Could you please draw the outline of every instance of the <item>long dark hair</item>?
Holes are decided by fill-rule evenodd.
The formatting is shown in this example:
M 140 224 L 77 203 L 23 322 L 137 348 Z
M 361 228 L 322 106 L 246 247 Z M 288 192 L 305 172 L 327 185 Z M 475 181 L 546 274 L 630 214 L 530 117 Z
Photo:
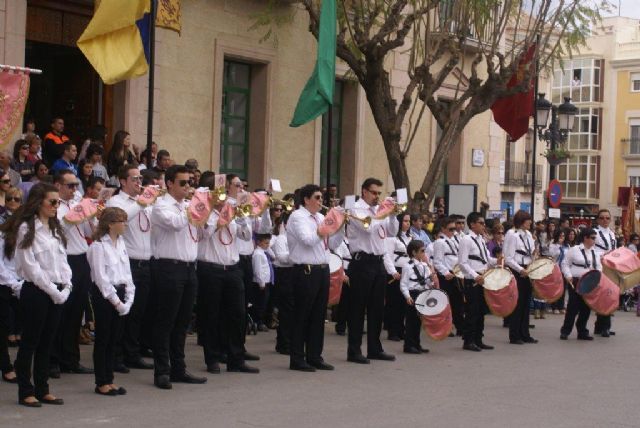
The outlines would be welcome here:
M 18 246 L 17 239 L 19 228 L 22 223 L 27 223 L 27 231 L 23 239 L 19 244 L 19 248 L 24 249 L 29 248 L 33 243 L 35 236 L 35 221 L 39 214 L 40 208 L 46 197 L 47 193 L 58 192 L 58 190 L 54 185 L 47 183 L 41 182 L 34 185 L 30 190 L 26 203 L 22 206 L 9 218 L 7 222 L 0 226 L 0 232 L 4 233 L 5 241 L 4 254 L 7 259 L 12 259 L 16 248 Z M 48 224 L 53 236 L 62 242 L 66 248 L 67 243 L 66 236 L 63 230 L 60 222 L 56 216 L 48 219 Z
M 406 232 L 402 231 L 402 226 L 403 220 L 406 215 L 410 215 L 410 226 L 411 228 L 411 218 L 410 214 L 406 213 L 401 213 L 397 215 L 397 218 L 399 222 L 399 228 L 396 237 L 400 237 L 404 234 L 404 236 L 409 237 L 411 237 L 410 231 L 410 227 Z
M 121 160 L 125 159 L 126 155 L 124 151 L 125 147 L 124 146 L 124 141 L 126 137 L 130 135 L 128 131 L 120 130 L 115 133 L 114 138 L 113 144 L 110 151 L 110 156 L 113 156 Z

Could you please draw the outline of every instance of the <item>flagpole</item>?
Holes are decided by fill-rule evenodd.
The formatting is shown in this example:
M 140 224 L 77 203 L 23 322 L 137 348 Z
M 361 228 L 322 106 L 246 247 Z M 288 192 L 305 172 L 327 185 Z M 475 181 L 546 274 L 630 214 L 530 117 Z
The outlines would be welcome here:
M 147 139 L 146 148 L 147 152 L 146 165 L 148 169 L 152 168 L 153 121 L 154 97 L 155 58 L 155 40 L 156 18 L 156 0 L 150 0 L 150 14 L 151 16 L 149 28 L 149 70 L 148 93 L 148 106 L 147 129 Z
M 330 104 L 328 110 L 328 115 L 327 119 L 328 127 L 327 144 L 326 167 L 326 188 L 328 193 L 329 184 L 331 184 L 331 179 L 330 175 L 331 171 L 331 164 L 333 136 L 333 131 L 332 127 L 333 123 L 333 106 L 334 105 Z
M 536 94 L 538 93 L 539 85 L 539 58 L 538 60 L 539 55 L 536 53 L 535 58 L 535 85 L 533 101 L 533 115 L 534 123 L 533 136 L 532 159 L 531 184 L 531 191 L 530 214 L 533 222 L 535 222 L 534 211 L 535 213 L 535 201 L 536 179 L 536 167 L 537 145 L 537 127 Z M 536 38 L 536 51 L 540 48 L 540 35 L 538 34 Z

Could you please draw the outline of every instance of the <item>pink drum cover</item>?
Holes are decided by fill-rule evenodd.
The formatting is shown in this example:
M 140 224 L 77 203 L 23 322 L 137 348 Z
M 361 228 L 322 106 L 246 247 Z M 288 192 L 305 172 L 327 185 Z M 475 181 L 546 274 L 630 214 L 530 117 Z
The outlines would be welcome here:
M 196 190 L 189 204 L 187 211 L 189 222 L 195 226 L 204 226 L 208 219 L 212 209 L 210 199 L 210 191 L 204 191 Z
M 159 195 L 160 191 L 159 187 L 151 185 L 153 186 L 148 186 L 143 189 L 142 194 L 139 195 L 137 199 L 138 204 L 146 207 L 154 203 Z
M 556 263 L 553 269 L 552 273 L 541 279 L 532 281 L 533 287 L 537 296 L 549 303 L 552 303 L 559 299 L 563 294 L 564 290 L 564 282 L 561 270 Z
M 318 227 L 318 233 L 322 236 L 332 235 L 336 233 L 341 228 L 345 221 L 345 214 L 343 210 L 335 208 L 331 208 L 325 217 L 323 221 Z
M 234 207 L 228 203 L 225 203 L 221 210 L 220 209 L 219 218 L 217 224 L 218 227 L 222 227 L 226 226 L 233 220 L 235 211 Z
M 492 290 L 484 289 L 484 294 L 485 300 L 492 314 L 501 317 L 508 317 L 515 309 L 517 304 L 518 296 L 517 283 L 514 277 L 512 278 L 509 285 L 499 290 Z
M 330 274 L 330 283 L 328 303 L 329 306 L 338 304 L 340 301 L 341 292 L 345 275 L 344 269 L 341 266 L 338 270 Z
M 385 218 L 390 215 L 394 212 L 396 206 L 395 201 L 391 198 L 387 198 L 381 202 L 378 209 L 375 217 L 378 218 Z
M 97 200 L 86 198 L 84 198 L 77 204 L 72 207 L 67 213 L 64 218 L 67 223 L 74 224 L 79 224 L 87 220 L 93 218 L 97 214 L 99 205 Z
M 438 341 L 447 338 L 452 330 L 452 317 L 451 308 L 448 303 L 443 311 L 436 315 L 419 315 L 421 318 L 423 328 L 427 335 L 433 339 Z
M 602 257 L 602 264 L 606 266 L 622 273 L 630 273 L 640 269 L 640 259 L 635 252 L 625 247 L 620 248 L 608 253 Z
M 585 302 L 592 310 L 601 315 L 609 315 L 617 310 L 619 303 L 619 295 L 620 297 L 619 287 L 614 283 L 605 275 L 601 274 L 600 276 L 600 280 L 597 287 L 589 293 L 582 295 Z
M 252 207 L 252 216 L 260 216 L 265 210 L 269 205 L 269 195 L 255 192 L 252 192 L 249 197 L 249 202 Z

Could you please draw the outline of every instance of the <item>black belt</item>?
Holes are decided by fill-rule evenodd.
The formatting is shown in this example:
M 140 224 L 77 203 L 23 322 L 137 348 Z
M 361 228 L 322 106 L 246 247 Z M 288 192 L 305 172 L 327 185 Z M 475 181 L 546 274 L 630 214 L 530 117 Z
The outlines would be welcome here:
M 150 260 L 132 259 L 130 259 L 130 264 L 137 267 L 142 268 L 146 267 L 150 265 Z
M 293 267 L 297 268 L 301 268 L 310 270 L 319 269 L 324 269 L 329 267 L 329 265 L 327 264 L 294 264 Z
M 377 255 L 364 252 L 360 251 L 352 254 L 352 261 L 365 262 L 381 262 L 383 259 L 383 255 Z
M 153 260 L 158 263 L 167 263 L 185 267 L 195 267 L 197 262 L 196 261 L 188 262 L 175 259 L 162 258 L 158 258 Z
M 207 267 L 219 270 L 230 271 L 240 269 L 239 263 L 238 263 L 231 265 L 224 265 L 210 262 L 200 261 L 199 260 L 199 264 L 204 267 Z
M 245 255 L 241 254 L 239 255 L 240 259 L 250 259 L 250 260 L 252 259 L 252 255 Z

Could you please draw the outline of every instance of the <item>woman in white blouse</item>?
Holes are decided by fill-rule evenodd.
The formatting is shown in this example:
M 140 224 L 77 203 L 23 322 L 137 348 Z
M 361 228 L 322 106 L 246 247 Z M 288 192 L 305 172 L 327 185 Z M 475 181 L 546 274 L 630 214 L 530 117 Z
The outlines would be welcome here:
M 61 405 L 64 401 L 50 393 L 48 384 L 50 352 L 59 322 L 63 303 L 67 300 L 71 290 L 71 271 L 66 258 L 66 238 L 56 214 L 59 203 L 59 194 L 56 187 L 47 183 L 38 183 L 31 188 L 26 204 L 9 219 L 7 225 L 13 223 L 5 232 L 5 254 L 9 256 L 14 255 L 17 275 L 25 280 L 20 293 L 20 306 L 23 316 L 23 331 L 15 365 L 19 388 L 19 404 L 29 407 L 41 407 L 42 403 Z M 31 368 L 33 360 L 33 386 L 31 382 Z
M 399 341 L 404 339 L 405 331 L 405 309 L 406 305 L 405 300 L 400 290 L 400 280 L 391 278 L 391 281 L 385 289 L 386 294 L 385 299 L 384 323 L 388 333 L 388 339 L 392 341 Z M 388 256 L 392 260 L 397 272 L 401 274 L 402 268 L 410 259 L 407 252 L 407 246 L 412 239 L 409 231 L 411 226 L 410 215 L 402 213 L 398 217 L 400 227 L 397 236 L 386 238 L 386 244 Z
M 106 395 L 110 396 L 126 394 L 126 390 L 114 384 L 115 348 L 116 341 L 123 324 L 122 317 L 128 314 L 134 299 L 135 288 L 131 275 L 129 259 L 122 236 L 127 225 L 127 215 L 125 211 L 116 207 L 105 208 L 101 215 L 98 226 L 93 237 L 94 241 L 87 252 L 88 261 L 91 268 L 91 277 L 94 285 L 91 290 L 96 325 L 93 355 L 96 388 L 95 392 L 100 395 Z

